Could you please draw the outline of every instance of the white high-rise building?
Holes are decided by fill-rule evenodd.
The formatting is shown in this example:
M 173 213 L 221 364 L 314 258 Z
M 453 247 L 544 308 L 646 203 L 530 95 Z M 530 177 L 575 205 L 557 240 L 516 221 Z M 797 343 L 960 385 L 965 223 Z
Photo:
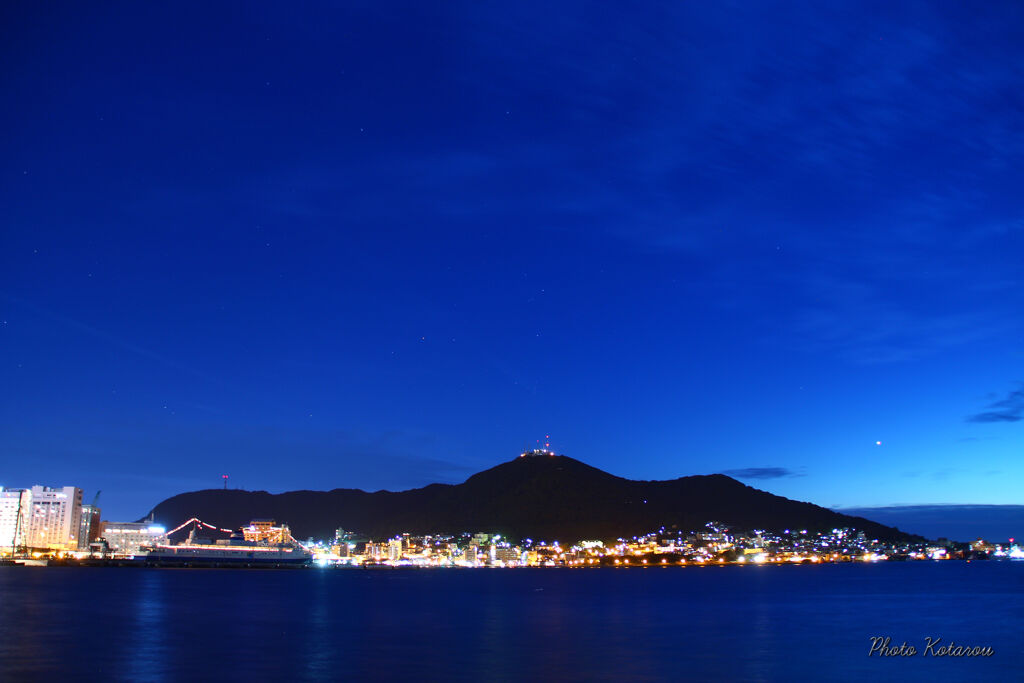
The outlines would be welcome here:
M 24 547 L 26 535 L 27 514 L 23 514 L 23 518 L 19 521 L 19 513 L 28 511 L 24 498 L 30 499 L 30 492 L 23 489 L 0 489 L 0 552 L 10 553 L 13 547 Z
M 76 487 L 51 488 L 42 486 L 33 486 L 31 490 L 31 515 L 29 521 L 26 543 L 30 548 L 65 550 L 78 550 L 79 546 L 78 540 L 81 522 L 83 491 Z
M 88 539 L 81 539 L 83 507 L 81 489 L 76 487 L 52 488 L 38 485 L 28 489 L 0 489 L 0 547 L 5 553 L 10 551 L 12 544 L 19 550 L 57 550 L 76 551 L 81 549 L 80 542 L 88 543 Z
M 29 549 L 78 551 L 82 509 L 82 490 L 76 487 L 53 488 L 41 486 L 34 486 L 21 496 L 21 524 L 25 530 L 24 538 L 18 542 Z M 13 526 L 10 531 L 10 537 L 13 538 Z

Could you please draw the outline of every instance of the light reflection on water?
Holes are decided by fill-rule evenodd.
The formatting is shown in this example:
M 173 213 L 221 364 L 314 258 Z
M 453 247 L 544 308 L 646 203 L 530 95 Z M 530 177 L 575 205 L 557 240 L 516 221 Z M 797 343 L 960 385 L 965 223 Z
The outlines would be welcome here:
M 1024 651 L 1024 562 L 959 563 L 950 562 L 798 567 L 760 567 L 549 570 L 193 570 L 0 568 L 0 679 L 41 675 L 79 679 L 162 680 L 376 679 L 513 680 L 562 678 L 577 680 L 792 680 L 821 677 L 825 670 L 832 679 L 1012 680 Z M 883 660 L 866 658 L 871 635 L 890 635 L 894 642 L 920 642 L 926 634 L 995 648 L 996 656 L 986 660 Z
M 166 584 L 167 572 L 136 570 L 139 574 L 132 583 L 134 595 L 129 599 L 134 606 L 132 623 L 129 632 L 131 647 L 131 655 L 123 662 L 128 680 L 139 681 L 161 681 L 167 678 L 170 663 L 166 659 L 168 648 L 167 619 L 165 605 L 168 598 Z
M 332 597 L 326 589 L 331 576 L 325 570 L 315 570 L 311 582 L 313 586 L 312 600 L 308 607 L 308 620 L 305 639 L 304 673 L 307 679 L 320 680 L 335 678 L 341 672 L 332 670 L 331 652 L 335 651 L 331 640 L 333 633 L 328 617 L 328 613 L 332 606 Z

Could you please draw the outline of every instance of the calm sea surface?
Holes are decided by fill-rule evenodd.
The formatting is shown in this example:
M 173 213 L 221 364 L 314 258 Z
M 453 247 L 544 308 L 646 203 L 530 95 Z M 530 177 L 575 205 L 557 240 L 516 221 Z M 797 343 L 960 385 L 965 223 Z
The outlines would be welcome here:
M 705 568 L 448 570 L 428 569 L 193 570 L 116 568 L 0 568 L 0 679 L 39 677 L 69 680 L 285 680 L 416 678 L 422 680 L 798 680 L 1024 680 L 1024 562 L 948 562 L 809 566 L 742 566 Z M 995 649 L 990 658 L 867 658 L 871 636 L 887 636 L 924 650 L 925 636 Z

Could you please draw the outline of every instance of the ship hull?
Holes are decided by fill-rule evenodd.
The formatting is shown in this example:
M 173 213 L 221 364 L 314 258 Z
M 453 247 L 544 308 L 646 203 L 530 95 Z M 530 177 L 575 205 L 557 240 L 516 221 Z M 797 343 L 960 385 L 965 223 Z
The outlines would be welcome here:
M 197 548 L 167 547 L 152 551 L 141 557 L 144 566 L 163 567 L 261 567 L 277 568 L 310 566 L 312 559 L 311 555 L 301 550 L 282 550 L 254 551 L 246 549 L 232 550 L 217 548 Z

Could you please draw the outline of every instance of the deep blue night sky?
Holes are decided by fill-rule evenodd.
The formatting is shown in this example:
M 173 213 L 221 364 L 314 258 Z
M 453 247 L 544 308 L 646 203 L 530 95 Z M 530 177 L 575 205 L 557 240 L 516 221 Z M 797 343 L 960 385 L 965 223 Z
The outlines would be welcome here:
M 367 3 L 323 7 L 216 3 L 199 7 L 6 3 L 0 11 L 0 207 L 0 485 L 75 485 L 103 493 L 104 518 L 133 520 L 175 492 L 230 484 L 247 489 L 404 488 L 465 478 L 552 434 L 552 448 L 619 475 L 650 480 L 722 471 L 775 493 L 828 506 L 1021 503 L 1024 433 L 1024 7 L 1018 4 L 713 4 L 675 3 L 626 12 L 619 3 Z

